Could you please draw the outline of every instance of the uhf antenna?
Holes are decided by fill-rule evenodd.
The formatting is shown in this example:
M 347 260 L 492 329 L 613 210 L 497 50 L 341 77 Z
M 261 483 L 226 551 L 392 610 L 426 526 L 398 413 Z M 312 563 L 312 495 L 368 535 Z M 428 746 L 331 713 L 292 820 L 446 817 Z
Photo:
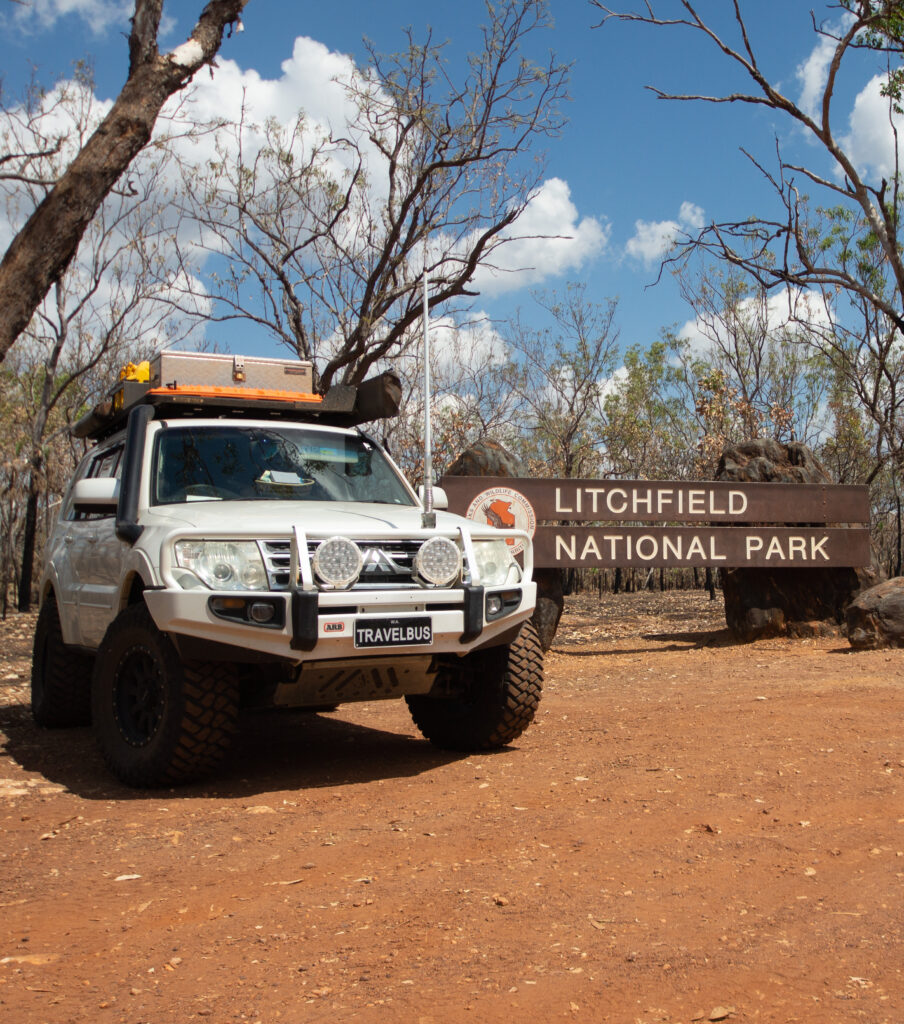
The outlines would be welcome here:
M 432 427 L 431 416 L 431 387 L 428 289 L 427 256 L 427 237 L 425 233 L 423 249 L 423 315 L 424 382 L 423 386 L 424 408 L 424 488 L 422 522 L 424 528 L 436 528 L 436 515 L 433 509 Z

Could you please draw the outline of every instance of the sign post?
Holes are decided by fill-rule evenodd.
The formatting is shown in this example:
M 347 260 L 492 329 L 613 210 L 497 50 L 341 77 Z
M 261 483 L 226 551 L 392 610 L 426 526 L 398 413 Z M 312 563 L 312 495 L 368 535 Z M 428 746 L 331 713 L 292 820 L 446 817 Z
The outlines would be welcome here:
M 448 496 L 450 510 L 495 526 L 523 529 L 533 537 L 535 566 L 585 568 L 634 567 L 858 567 L 871 564 L 868 490 L 865 486 L 716 482 L 536 479 L 445 476 L 440 483 Z

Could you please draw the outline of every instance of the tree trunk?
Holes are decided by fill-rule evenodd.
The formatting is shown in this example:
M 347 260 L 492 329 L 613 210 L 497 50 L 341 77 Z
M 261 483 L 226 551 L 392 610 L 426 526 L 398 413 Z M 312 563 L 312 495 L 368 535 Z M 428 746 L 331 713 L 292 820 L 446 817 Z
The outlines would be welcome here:
M 901 501 L 900 496 L 896 493 L 895 498 L 896 502 L 897 524 L 896 551 L 896 564 L 894 576 L 900 576 L 902 569 L 902 530 Z
M 75 254 L 86 227 L 129 164 L 150 139 L 157 116 L 167 99 L 189 82 L 197 70 L 211 62 L 220 47 L 226 25 L 234 23 L 249 0 L 209 0 L 187 42 L 163 57 L 157 52 L 156 37 L 162 3 L 158 0 L 137 0 L 129 49 L 133 59 L 128 78 L 112 109 L 13 240 L 0 263 L 0 362 L 23 330 L 53 284 L 65 270 Z
M 19 580 L 17 608 L 19 612 L 29 612 L 31 605 L 31 595 L 37 527 L 37 516 L 41 467 L 33 462 L 30 473 L 23 534 L 23 542 Z M 36 461 L 40 463 L 40 456 Z

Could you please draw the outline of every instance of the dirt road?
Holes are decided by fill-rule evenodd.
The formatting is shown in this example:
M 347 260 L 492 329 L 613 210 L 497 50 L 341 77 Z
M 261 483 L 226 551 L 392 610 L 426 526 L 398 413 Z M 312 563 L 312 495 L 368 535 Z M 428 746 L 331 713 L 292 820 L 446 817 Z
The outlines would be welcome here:
M 904 1023 L 904 652 L 851 653 L 842 639 L 729 644 L 718 609 L 699 595 L 677 593 L 664 600 L 636 594 L 572 607 L 548 659 L 545 696 L 538 722 L 512 748 L 479 757 L 439 753 L 417 737 L 402 703 L 351 705 L 329 715 L 261 714 L 248 719 L 230 765 L 210 784 L 176 791 L 130 792 L 106 777 L 88 731 L 41 732 L 32 725 L 26 698 L 31 618 L 4 623 L 0 691 L 0 1019 L 11 1024 L 46 1022 L 410 1022 L 414 1024 L 539 1021 L 686 1022 L 695 1020 Z

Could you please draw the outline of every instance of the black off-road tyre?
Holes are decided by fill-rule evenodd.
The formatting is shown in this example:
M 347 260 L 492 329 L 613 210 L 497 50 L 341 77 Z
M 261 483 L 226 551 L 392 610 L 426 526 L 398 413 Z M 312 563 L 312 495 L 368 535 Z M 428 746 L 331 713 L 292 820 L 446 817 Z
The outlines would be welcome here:
M 107 766 L 123 782 L 134 787 L 156 787 L 186 783 L 206 775 L 223 760 L 238 726 L 238 684 L 234 667 L 224 663 L 182 662 L 171 640 L 157 628 L 145 604 L 137 604 L 125 609 L 110 625 L 97 653 L 92 686 L 92 715 L 95 733 Z
M 49 728 L 58 728 L 89 725 L 91 718 L 91 682 L 93 659 L 66 646 L 63 642 L 58 607 L 52 591 L 45 599 L 39 612 L 34 635 L 31 683 L 31 703 L 33 718 L 38 725 Z
M 533 721 L 541 698 L 543 675 L 543 654 L 536 628 L 527 620 L 516 639 L 509 645 L 471 654 L 443 667 L 432 694 L 406 697 L 414 723 L 425 738 L 440 748 L 459 751 L 484 751 L 504 746 L 518 738 Z M 442 697 L 444 689 L 452 695 Z

